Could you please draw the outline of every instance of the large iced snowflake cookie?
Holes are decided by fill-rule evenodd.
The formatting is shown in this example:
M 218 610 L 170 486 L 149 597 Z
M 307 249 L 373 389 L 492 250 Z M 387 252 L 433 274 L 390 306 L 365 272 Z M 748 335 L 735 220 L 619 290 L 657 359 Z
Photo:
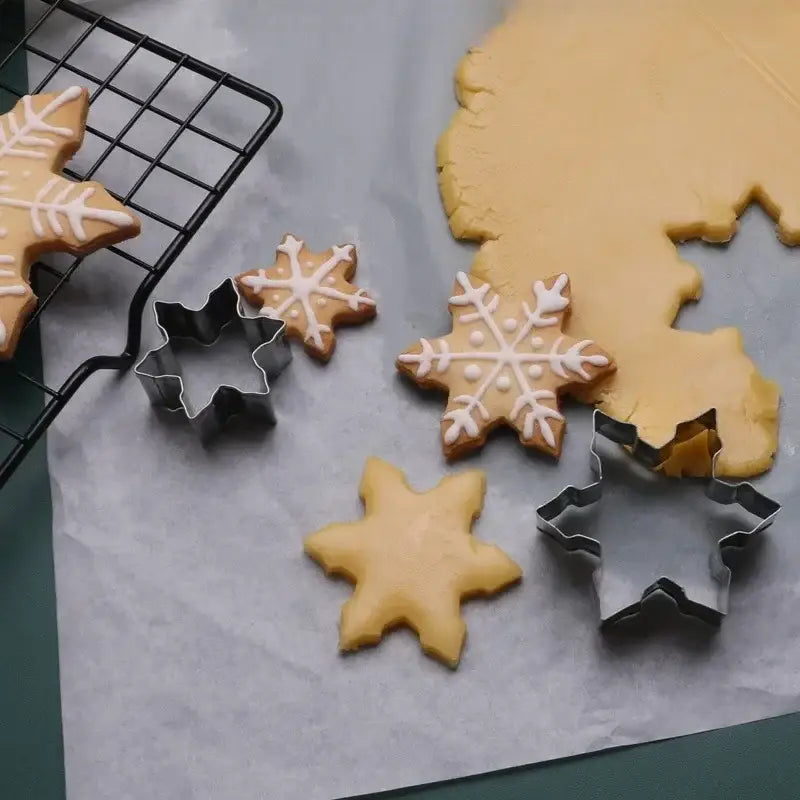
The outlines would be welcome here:
M 398 357 L 397 368 L 422 385 L 446 389 L 450 394 L 441 426 L 444 453 L 451 458 L 482 445 L 491 429 L 503 423 L 517 429 L 521 443 L 559 456 L 566 421 L 559 409 L 559 393 L 571 385 L 591 383 L 615 370 L 611 357 L 588 339 L 578 341 L 562 334 L 562 327 L 570 306 L 569 280 L 566 274 L 533 283 L 530 297 L 502 297 L 487 284 L 459 271 L 449 306 L 453 321 L 453 333 L 436 340 L 420 339 L 419 343 Z
M 261 306 L 260 314 L 286 322 L 286 335 L 304 342 L 306 352 L 323 361 L 328 361 L 335 347 L 334 324 L 356 324 L 372 318 L 376 315 L 376 303 L 363 290 L 350 283 L 356 269 L 357 255 L 355 246 L 351 244 L 336 246 L 321 253 L 312 253 L 301 240 L 288 233 L 277 248 L 275 264 L 267 268 L 254 270 L 238 275 L 236 279 L 237 285 L 250 303 Z
M 139 221 L 95 182 L 74 183 L 57 174 L 82 143 L 89 101 L 88 92 L 77 86 L 59 92 L 22 97 L 11 112 L 0 117 L 0 358 L 9 359 L 13 354 L 25 320 L 36 304 L 36 298 L 28 284 L 29 267 L 42 252 L 61 251 L 81 255 L 137 235 L 140 229 Z

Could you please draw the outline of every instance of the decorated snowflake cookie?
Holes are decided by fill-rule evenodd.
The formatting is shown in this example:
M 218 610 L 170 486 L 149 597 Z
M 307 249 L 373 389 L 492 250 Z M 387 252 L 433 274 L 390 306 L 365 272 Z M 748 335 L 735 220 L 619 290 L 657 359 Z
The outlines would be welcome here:
M 57 174 L 82 143 L 88 106 L 88 92 L 77 86 L 56 93 L 22 97 L 12 111 L 0 117 L 0 358 L 10 358 L 13 354 L 25 320 L 37 302 L 28 282 L 28 272 L 33 261 L 45 251 L 63 251 L 81 255 L 137 235 L 140 229 L 138 220 L 128 212 L 96 182 L 74 183 Z
M 532 305 L 524 298 L 503 298 L 487 285 L 460 271 L 456 277 L 455 294 L 449 300 L 454 332 L 434 342 L 424 339 L 397 359 L 397 368 L 419 383 L 449 390 L 449 400 L 441 425 L 444 451 L 449 458 L 482 445 L 491 429 L 503 422 L 517 429 L 521 442 L 558 456 L 566 424 L 558 406 L 558 394 L 571 384 L 592 382 L 614 370 L 611 357 L 589 340 L 577 341 L 564 335 L 561 330 L 570 302 L 568 277 L 564 274 L 532 284 Z
M 356 269 L 357 255 L 355 246 L 351 244 L 336 246 L 322 253 L 311 253 L 303 242 L 288 233 L 277 248 L 276 262 L 269 268 L 250 271 L 237 276 L 236 283 L 250 303 L 261 305 L 260 313 L 268 317 L 281 319 L 287 324 L 287 336 L 303 341 L 308 354 L 326 362 L 331 356 L 335 347 L 334 324 L 360 323 L 375 316 L 377 304 L 365 291 L 350 284 Z

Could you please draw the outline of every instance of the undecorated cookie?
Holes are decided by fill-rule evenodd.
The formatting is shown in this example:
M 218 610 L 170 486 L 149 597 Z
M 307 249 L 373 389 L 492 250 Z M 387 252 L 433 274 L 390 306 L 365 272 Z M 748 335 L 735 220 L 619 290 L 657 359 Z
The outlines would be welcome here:
M 305 539 L 305 551 L 330 573 L 342 575 L 355 584 L 354 596 L 343 605 L 340 623 L 340 649 L 346 651 L 378 643 L 387 630 L 404 624 L 417 631 L 423 651 L 454 668 L 458 665 L 467 629 L 459 611 L 462 599 L 476 595 L 490 595 L 521 579 L 521 569 L 500 549 L 476 539 L 469 530 L 482 509 L 486 474 L 476 470 L 445 477 L 434 489 L 420 494 L 411 489 L 401 471 L 381 459 L 371 458 L 367 461 L 359 492 L 365 506 L 364 518 L 355 522 L 330 525 Z

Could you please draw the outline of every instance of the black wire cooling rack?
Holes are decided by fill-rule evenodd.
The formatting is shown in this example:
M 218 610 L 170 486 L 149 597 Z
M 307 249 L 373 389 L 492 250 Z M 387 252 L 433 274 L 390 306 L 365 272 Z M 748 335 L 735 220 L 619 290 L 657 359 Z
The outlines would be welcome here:
M 21 40 L 6 43 L 0 54 L 0 88 L 18 98 L 21 88 L 5 78 L 8 66 L 34 56 L 47 66 L 44 76 L 29 88 L 34 93 L 47 90 L 58 77 L 68 72 L 70 82 L 90 86 L 91 104 L 107 92 L 130 103 L 130 114 L 122 127 L 112 131 L 93 126 L 91 110 L 87 129 L 102 145 L 100 153 L 89 168 L 78 172 L 67 169 L 64 173 L 77 181 L 90 180 L 117 151 L 142 160 L 147 165 L 129 189 L 118 192 L 105 180 L 108 191 L 141 217 L 144 230 L 149 224 L 161 226 L 171 234 L 155 257 L 144 258 L 119 247 L 107 248 L 143 277 L 130 302 L 127 323 L 127 337 L 123 351 L 117 355 L 94 355 L 79 365 L 59 387 L 48 386 L 35 370 L 22 368 L 20 356 L 0 366 L 0 378 L 4 387 L 15 381 L 45 395 L 44 405 L 37 403 L 39 413 L 19 426 L 0 422 L 0 441 L 5 437 L 7 448 L 0 448 L 0 487 L 4 486 L 11 474 L 88 377 L 99 370 L 126 370 L 134 363 L 140 348 L 142 317 L 146 299 L 281 120 L 282 108 L 277 98 L 265 91 L 68 0 L 39 0 L 39 16 L 31 22 L 31 2 L 27 3 L 28 22 Z M 256 120 L 251 137 L 240 144 L 204 128 L 197 117 L 223 87 L 257 109 L 241 116 Z M 195 195 L 203 196 L 185 223 L 179 223 L 137 198 L 147 179 L 156 171 L 164 171 Z M 40 302 L 27 324 L 16 353 L 25 350 L 25 337 L 38 337 L 37 322 L 85 259 L 73 258 L 56 266 L 45 261 L 34 264 L 30 279 Z M 230 156 L 222 175 L 213 183 L 179 169 L 163 160 L 182 137 L 191 135 L 194 141 L 226 150 Z M 168 71 L 144 98 L 118 85 L 118 76 L 143 57 L 168 61 Z M 80 66 L 75 54 L 89 45 L 99 30 L 116 38 L 121 56 L 100 76 Z M 174 114 L 164 102 L 165 89 L 187 73 L 207 79 L 209 86 L 201 97 Z M 172 132 L 154 156 L 125 140 L 133 128 L 147 116 L 171 124 Z M 82 29 L 69 46 L 57 54 L 37 45 L 37 35 L 64 14 L 69 16 L 71 31 L 78 22 Z M 0 0 L 0 16 L 5 1 Z M 0 25 L 0 41 L 5 35 Z

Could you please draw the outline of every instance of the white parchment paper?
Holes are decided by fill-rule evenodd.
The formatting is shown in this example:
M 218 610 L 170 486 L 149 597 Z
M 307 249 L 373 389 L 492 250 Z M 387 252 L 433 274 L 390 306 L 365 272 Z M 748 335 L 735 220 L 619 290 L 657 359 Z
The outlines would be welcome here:
M 730 615 L 718 633 L 667 612 L 652 614 L 648 625 L 601 635 L 588 565 L 564 557 L 535 531 L 535 507 L 568 483 L 588 480 L 589 412 L 571 407 L 567 443 L 559 465 L 522 451 L 514 436 L 498 434 L 470 465 L 487 469 L 490 487 L 476 533 L 500 545 L 525 568 L 524 584 L 492 601 L 465 604 L 469 636 L 460 669 L 454 674 L 420 653 L 415 636 L 396 631 L 375 649 L 344 658 L 336 650 L 338 609 L 351 590 L 302 556 L 302 536 L 329 522 L 359 515 L 357 488 L 366 456 L 379 455 L 404 468 L 417 488 L 428 488 L 450 469 L 441 458 L 438 421 L 444 398 L 419 393 L 395 376 L 394 356 L 417 338 L 449 331 L 446 303 L 456 270 L 469 268 L 473 250 L 451 239 L 436 191 L 434 144 L 455 108 L 451 76 L 459 59 L 503 14 L 500 0 L 270 0 L 105 0 L 91 6 L 276 93 L 286 105 L 283 123 L 160 286 L 155 296 L 196 305 L 228 274 L 270 262 L 280 235 L 291 230 L 319 250 L 346 240 L 359 245 L 359 279 L 381 302 L 375 323 L 341 332 L 333 362 L 321 369 L 296 348 L 294 362 L 272 388 L 280 424 L 268 433 L 236 429 L 204 450 L 187 426 L 154 415 L 135 377 L 94 377 L 58 419 L 48 437 L 53 496 L 67 781 L 70 798 L 212 798 L 313 800 L 418 783 L 747 721 L 800 708 L 799 544 L 796 535 L 800 374 L 792 335 L 800 254 L 776 243 L 768 218 L 753 211 L 730 248 L 686 247 L 706 276 L 706 296 L 681 316 L 680 325 L 702 330 L 732 323 L 742 328 L 748 351 L 768 375 L 781 381 L 784 397 L 778 466 L 760 485 L 787 505 L 782 518 L 746 559 L 737 559 Z M 138 276 L 111 256 L 90 258 L 44 319 L 47 380 L 57 383 L 86 355 L 120 350 L 127 302 Z M 208 352 L 185 351 L 187 382 L 200 399 L 222 381 L 254 382 L 245 346 L 228 338 Z M 104 76 L 125 48 L 98 32 L 78 50 L 73 61 Z M 170 65 L 136 59 L 117 79 L 128 90 L 144 97 Z M 205 115 L 209 129 L 245 140 L 253 121 L 226 101 Z M 192 141 L 175 149 L 174 164 L 203 176 L 227 156 Z M 162 176 L 147 183 L 142 201 L 179 215 L 189 200 Z M 149 113 L 126 139 L 155 153 L 172 131 Z M 163 107 L 187 110 L 208 88 L 199 78 L 165 90 Z M 98 176 L 122 191 L 145 165 L 116 155 Z M 99 125 L 120 127 L 132 110 L 106 94 L 92 108 Z M 37 35 L 52 48 L 66 47 L 82 29 L 63 17 Z M 628 525 L 642 536 L 651 530 L 644 508 Z M 137 247 L 158 249 L 158 234 L 150 227 Z M 100 146 L 90 138 L 80 163 L 88 166 Z M 148 313 L 145 345 L 159 341 Z M 62 72 L 54 83 L 75 82 Z

